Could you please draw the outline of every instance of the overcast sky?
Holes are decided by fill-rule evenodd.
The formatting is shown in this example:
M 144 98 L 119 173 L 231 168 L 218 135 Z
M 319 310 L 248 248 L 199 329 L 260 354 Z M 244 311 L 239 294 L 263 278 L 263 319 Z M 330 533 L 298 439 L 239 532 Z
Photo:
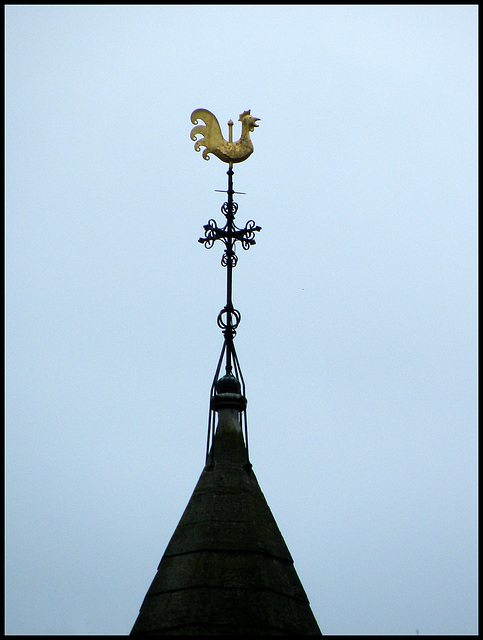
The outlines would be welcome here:
M 220 242 L 208 251 L 197 241 L 210 217 L 221 223 L 227 166 L 214 157 L 206 163 L 190 141 L 190 113 L 201 106 L 215 113 L 227 138 L 227 120 L 234 120 L 234 140 L 240 135 L 239 114 L 248 108 L 261 122 L 252 135 L 255 153 L 235 169 L 239 227 L 252 218 L 262 229 L 253 248 L 241 250 L 234 274 L 234 303 L 243 316 L 235 342 L 247 388 L 250 453 L 254 471 L 287 544 L 323 634 L 476 634 L 477 622 L 477 5 L 6 5 L 6 634 L 128 634 L 169 540 L 194 489 L 204 464 L 210 388 L 223 340 L 215 319 L 226 301 Z

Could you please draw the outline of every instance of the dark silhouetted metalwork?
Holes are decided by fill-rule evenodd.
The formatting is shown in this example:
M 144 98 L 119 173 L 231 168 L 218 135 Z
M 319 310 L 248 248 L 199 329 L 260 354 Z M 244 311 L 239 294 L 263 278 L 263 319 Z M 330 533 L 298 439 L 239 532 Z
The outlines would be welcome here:
M 224 342 L 216 370 L 211 390 L 210 411 L 207 444 L 207 459 L 213 438 L 215 426 L 215 417 L 213 407 L 213 398 L 216 392 L 216 387 L 224 357 L 225 359 L 225 372 L 227 376 L 234 375 L 241 383 L 243 399 L 245 396 L 245 386 L 239 362 L 234 345 L 234 338 L 241 319 L 241 313 L 234 308 L 232 299 L 233 285 L 233 268 L 237 265 L 238 258 L 235 252 L 236 242 L 240 242 L 243 249 L 247 250 L 256 243 L 255 238 L 255 233 L 260 231 L 261 227 L 257 226 L 253 220 L 249 220 L 243 228 L 237 227 L 234 222 L 235 215 L 238 209 L 238 204 L 232 200 L 235 193 L 233 189 L 233 169 L 231 164 L 228 173 L 228 201 L 222 205 L 221 210 L 226 219 L 226 223 L 222 228 L 218 227 L 215 220 L 211 219 L 204 226 L 205 236 L 198 239 L 204 246 L 211 249 L 217 240 L 221 240 L 225 244 L 225 249 L 221 259 L 221 265 L 227 268 L 227 284 L 226 305 L 220 312 L 217 319 L 217 323 L 224 335 Z M 248 439 L 246 413 L 245 408 L 241 413 L 241 421 L 244 432 L 248 457 Z

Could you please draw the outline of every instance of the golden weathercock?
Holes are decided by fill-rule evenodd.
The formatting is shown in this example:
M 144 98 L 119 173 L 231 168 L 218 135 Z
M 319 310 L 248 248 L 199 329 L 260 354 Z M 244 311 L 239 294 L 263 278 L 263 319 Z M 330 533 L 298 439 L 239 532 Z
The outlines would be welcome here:
M 209 161 L 209 153 L 214 154 L 222 161 L 230 164 L 243 162 L 252 154 L 254 149 L 253 144 L 250 138 L 250 134 L 257 125 L 258 118 L 251 116 L 250 110 L 245 111 L 239 116 L 239 120 L 242 124 L 242 131 L 239 140 L 235 142 L 232 141 L 232 131 L 233 123 L 230 119 L 228 123 L 229 129 L 229 140 L 224 140 L 219 123 L 215 115 L 206 109 L 196 109 L 191 115 L 191 120 L 194 125 L 190 135 L 192 140 L 196 141 L 194 147 L 196 151 L 200 151 L 200 147 L 204 146 L 205 148 L 202 153 L 204 159 Z M 203 135 L 201 139 L 197 140 L 197 135 Z M 199 119 L 206 124 L 198 124 Z

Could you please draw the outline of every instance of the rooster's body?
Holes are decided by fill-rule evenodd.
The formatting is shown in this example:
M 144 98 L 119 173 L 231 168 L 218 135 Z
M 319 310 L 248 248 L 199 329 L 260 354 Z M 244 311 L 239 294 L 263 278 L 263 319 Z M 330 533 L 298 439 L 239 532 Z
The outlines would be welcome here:
M 260 119 L 250 116 L 250 110 L 246 111 L 240 115 L 239 120 L 242 124 L 242 131 L 240 139 L 236 142 L 226 141 L 223 137 L 220 126 L 216 117 L 209 111 L 205 109 L 196 109 L 191 115 L 191 122 L 196 125 L 191 132 L 191 139 L 196 142 L 194 146 L 196 151 L 200 151 L 200 146 L 205 146 L 202 155 L 205 160 L 209 160 L 209 153 L 216 155 L 221 160 L 230 164 L 242 162 L 248 158 L 253 151 L 253 145 L 250 139 L 250 134 L 258 125 L 255 123 Z M 204 137 L 196 141 L 196 136 L 200 133 Z M 202 125 L 196 124 L 201 120 L 206 124 Z M 230 121 L 229 125 L 234 124 Z

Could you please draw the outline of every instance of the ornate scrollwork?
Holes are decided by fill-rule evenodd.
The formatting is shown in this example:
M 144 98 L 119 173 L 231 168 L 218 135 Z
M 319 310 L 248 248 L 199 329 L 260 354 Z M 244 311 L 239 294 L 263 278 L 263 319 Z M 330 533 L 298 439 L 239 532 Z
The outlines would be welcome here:
M 207 249 L 212 248 L 216 240 L 221 240 L 225 245 L 225 249 L 221 261 L 222 266 L 227 267 L 230 263 L 232 267 L 236 266 L 238 259 L 235 252 L 235 242 L 240 241 L 244 250 L 248 250 L 252 245 L 256 244 L 255 237 L 255 233 L 260 231 L 261 227 L 257 226 L 253 220 L 249 220 L 243 229 L 236 227 L 233 222 L 227 221 L 227 224 L 222 228 L 218 227 L 215 220 L 210 219 L 208 223 L 203 226 L 205 233 L 205 237 L 199 238 L 199 242 L 204 244 Z M 230 208 L 226 202 L 221 209 L 226 216 L 226 211 Z
M 200 243 L 204 243 L 206 248 L 209 249 L 213 246 L 215 241 L 220 237 L 219 234 L 221 230 L 217 227 L 215 219 L 210 219 L 203 227 L 205 231 L 205 237 L 198 240 Z
M 231 251 L 229 253 L 228 249 L 225 249 L 221 259 L 221 265 L 226 268 L 231 261 L 231 268 L 235 267 L 238 261 L 238 257 L 235 253 Z
M 222 205 L 221 210 L 221 212 L 227 217 L 230 215 L 234 216 L 236 213 L 238 209 L 238 205 L 236 202 L 232 202 L 231 205 L 231 212 L 230 209 L 230 205 L 227 201 Z
M 241 237 L 242 246 L 244 250 L 248 250 L 252 245 L 256 243 L 255 240 L 255 232 L 261 231 L 261 227 L 257 226 L 253 220 L 247 222 L 244 231 L 243 229 L 244 234 L 242 238 Z

